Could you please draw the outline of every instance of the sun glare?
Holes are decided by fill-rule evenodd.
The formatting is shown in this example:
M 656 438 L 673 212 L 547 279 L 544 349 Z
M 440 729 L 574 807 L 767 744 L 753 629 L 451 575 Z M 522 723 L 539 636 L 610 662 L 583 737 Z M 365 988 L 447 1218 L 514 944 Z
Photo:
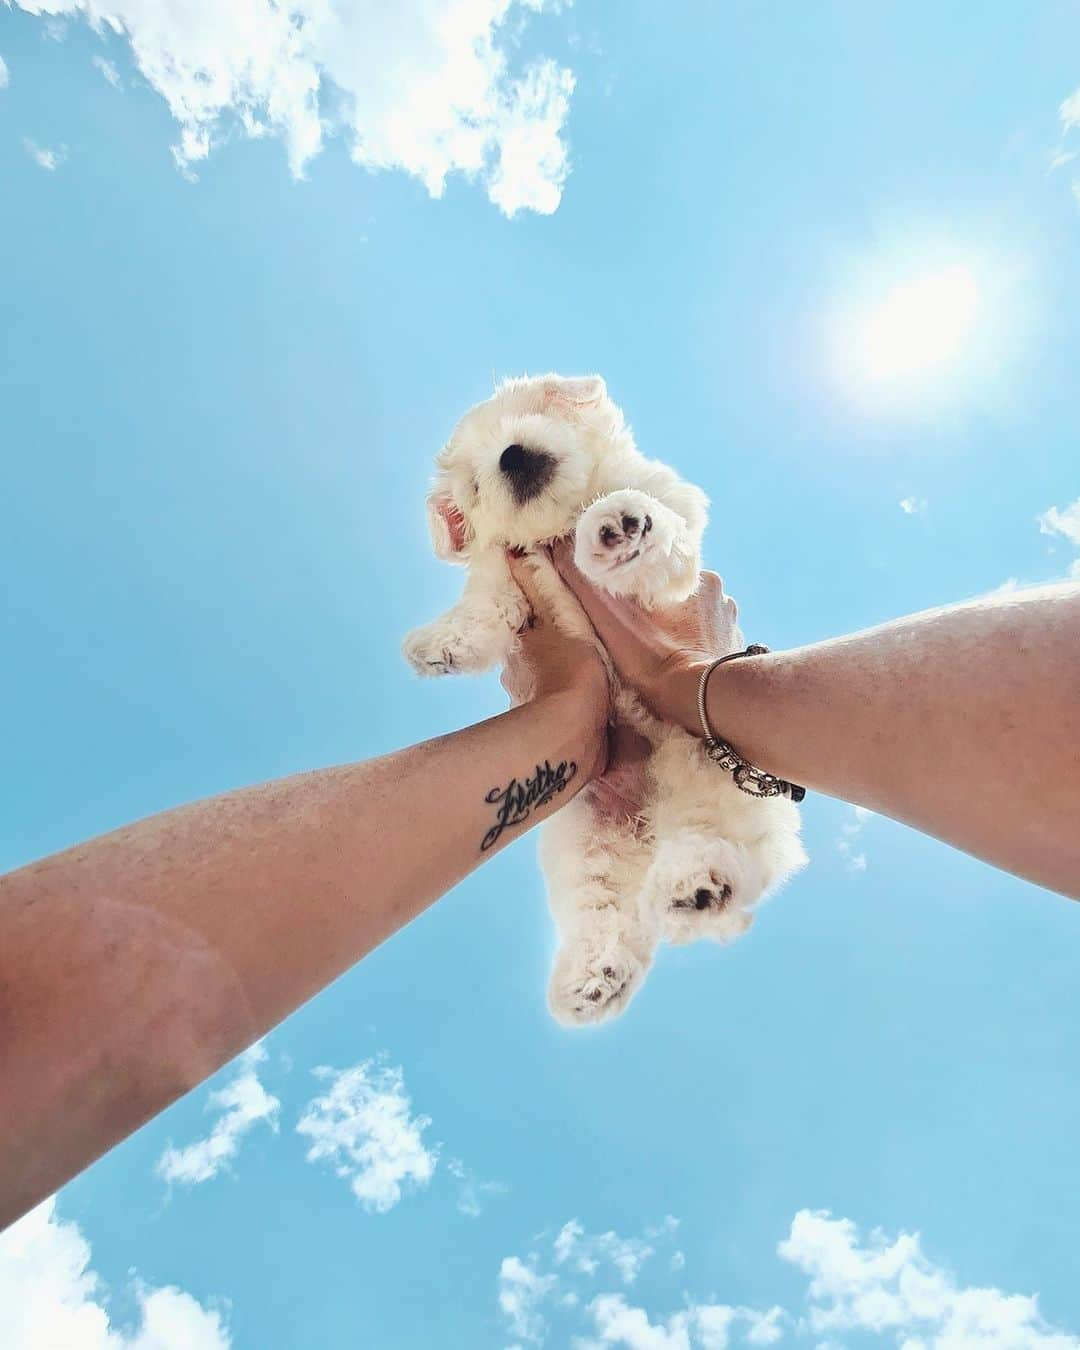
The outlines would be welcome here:
M 830 281 L 831 301 L 821 309 L 821 370 L 832 390 L 851 408 L 873 418 L 936 419 L 975 405 L 988 406 L 1009 397 L 1016 365 L 1034 320 L 1038 302 L 1029 260 L 975 229 L 966 241 L 934 239 L 931 232 L 909 226 L 902 237 L 882 240 L 861 254 L 850 253 Z
M 941 369 L 960 356 L 975 327 L 980 312 L 980 287 L 974 274 L 967 266 L 955 265 L 912 276 L 894 285 L 881 301 L 869 308 L 855 328 L 856 361 L 864 376 L 874 381 L 910 380 Z

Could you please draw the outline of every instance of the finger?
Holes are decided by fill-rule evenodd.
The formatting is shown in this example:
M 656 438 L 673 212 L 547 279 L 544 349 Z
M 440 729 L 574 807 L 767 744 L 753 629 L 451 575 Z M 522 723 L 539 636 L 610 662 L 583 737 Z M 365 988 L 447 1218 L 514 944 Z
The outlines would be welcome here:
M 710 570 L 702 570 L 700 574 L 700 584 L 703 591 L 708 594 L 718 594 L 723 592 L 723 581 L 719 574 Z
M 546 623 L 551 618 L 551 601 L 538 579 L 538 570 L 542 567 L 551 567 L 550 561 L 539 556 L 507 552 L 507 562 L 511 575 L 527 601 L 531 612 L 525 627 Z
M 532 567 L 527 560 L 527 555 L 522 554 L 515 551 L 507 551 L 507 558 L 508 568 L 514 581 L 530 605 L 531 609 L 535 610 L 538 599 Z
M 736 601 L 724 591 L 723 580 L 717 573 L 710 571 L 703 571 L 700 575 L 700 581 L 699 592 L 703 598 L 718 609 L 724 608 L 732 619 L 737 618 L 738 608 Z
M 552 560 L 559 575 L 576 597 L 591 620 L 604 609 L 611 607 L 611 597 L 596 588 L 579 569 L 574 560 L 573 541 L 567 538 L 556 541 L 552 548 Z

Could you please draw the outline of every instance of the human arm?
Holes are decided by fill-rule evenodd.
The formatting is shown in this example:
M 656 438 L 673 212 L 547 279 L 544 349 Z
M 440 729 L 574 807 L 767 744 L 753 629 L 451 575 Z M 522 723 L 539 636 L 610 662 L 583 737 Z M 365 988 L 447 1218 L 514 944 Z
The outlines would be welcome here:
M 825 794 L 867 806 L 1065 895 L 1080 899 L 1080 584 L 1064 584 L 1024 590 L 912 615 L 872 629 L 787 651 L 725 663 L 709 679 L 707 710 L 712 727 L 757 767 Z M 701 735 L 696 700 L 701 673 L 711 659 L 741 646 L 734 606 L 715 574 L 704 574 L 701 588 L 685 605 L 656 615 L 593 589 L 576 570 L 566 547 L 556 549 L 556 565 L 582 603 L 620 673 L 662 715 Z
M 606 752 L 607 676 L 593 648 L 565 637 L 543 621 L 524 635 L 515 668 L 524 703 L 501 716 L 381 758 L 302 774 L 173 809 L 0 877 L 0 1223 L 2 1228 L 259 1037 L 517 836 L 564 804 L 602 768 Z M 545 763 L 553 768 L 547 799 L 535 804 L 522 797 L 490 801 L 514 782 L 523 786 Z

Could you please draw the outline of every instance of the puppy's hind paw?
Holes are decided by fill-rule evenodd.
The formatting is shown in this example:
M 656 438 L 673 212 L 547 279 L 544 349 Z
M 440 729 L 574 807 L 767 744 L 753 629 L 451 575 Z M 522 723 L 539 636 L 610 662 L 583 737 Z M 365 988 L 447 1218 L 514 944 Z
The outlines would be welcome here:
M 627 946 L 621 945 L 600 953 L 560 952 L 552 978 L 549 991 L 549 1006 L 554 1017 L 563 1025 L 580 1025 L 598 1022 L 621 1014 L 642 982 L 645 968 Z
M 724 943 L 734 941 L 748 930 L 754 919 L 746 907 L 757 899 L 761 887 L 755 886 L 739 849 L 723 840 L 711 840 L 691 835 L 685 838 L 661 843 L 646 879 L 642 899 L 647 910 L 654 914 L 667 941 L 678 944 L 691 942 L 703 937 Z

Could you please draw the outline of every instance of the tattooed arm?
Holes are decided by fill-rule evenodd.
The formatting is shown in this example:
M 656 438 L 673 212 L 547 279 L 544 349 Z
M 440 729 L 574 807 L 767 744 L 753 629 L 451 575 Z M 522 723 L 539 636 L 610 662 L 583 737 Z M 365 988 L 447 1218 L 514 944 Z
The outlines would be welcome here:
M 375 760 L 315 771 L 169 811 L 0 877 L 0 1206 L 1 1229 L 276 1024 L 492 855 L 562 805 L 603 768 L 608 700 L 607 676 L 593 648 L 560 635 L 542 618 L 524 637 L 506 684 L 521 705 L 491 720 Z

